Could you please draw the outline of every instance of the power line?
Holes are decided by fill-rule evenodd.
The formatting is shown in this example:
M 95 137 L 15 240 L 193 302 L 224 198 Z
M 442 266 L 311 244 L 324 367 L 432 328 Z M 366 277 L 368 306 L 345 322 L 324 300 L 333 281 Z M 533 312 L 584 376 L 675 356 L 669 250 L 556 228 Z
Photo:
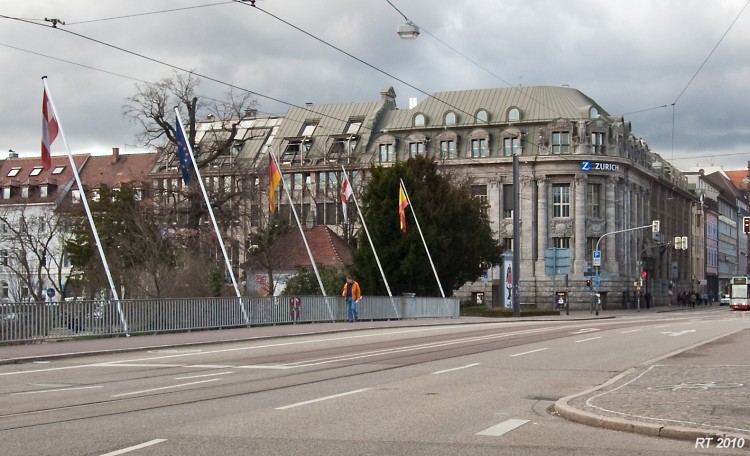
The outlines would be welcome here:
M 220 2 L 186 7 L 169 9 L 156 11 L 132 14 L 112 17 L 70 22 L 63 25 L 75 25 L 99 22 L 145 16 L 180 11 L 202 8 L 226 4 L 233 3 L 233 0 L 229 0 Z

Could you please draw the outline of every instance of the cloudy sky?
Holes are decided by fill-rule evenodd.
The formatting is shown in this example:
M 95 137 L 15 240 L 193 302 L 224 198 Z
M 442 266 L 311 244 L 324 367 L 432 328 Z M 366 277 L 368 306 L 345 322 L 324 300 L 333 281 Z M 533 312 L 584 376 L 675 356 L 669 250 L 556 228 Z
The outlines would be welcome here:
M 339 103 L 376 100 L 383 87 L 394 86 L 399 107 L 406 108 L 410 97 L 425 98 L 424 92 L 515 86 L 567 85 L 585 93 L 612 115 L 624 115 L 632 124 L 635 135 L 646 140 L 652 150 L 683 170 L 714 166 L 730 169 L 746 169 L 750 155 L 750 0 L 631 0 L 627 2 L 592 0 L 401 0 L 381 0 L 256 0 L 257 9 L 237 2 L 216 0 L 159 0 L 120 2 L 109 0 L 0 0 L 0 159 L 11 149 L 25 156 L 40 153 L 42 78 L 45 74 L 69 144 L 73 152 L 109 153 L 114 146 L 128 153 L 145 150 L 135 141 L 136 129 L 122 114 L 125 98 L 134 94 L 136 81 L 155 81 L 172 75 L 174 69 L 158 61 L 204 75 L 257 93 L 261 113 L 282 114 L 292 105 Z M 423 29 L 418 39 L 405 42 L 395 34 L 397 26 L 406 22 L 398 10 Z M 216 82 L 203 81 L 198 93 L 220 99 L 229 88 Z M 60 138 L 53 145 L 53 155 L 66 153 Z M 65 21 L 56 30 L 44 18 Z M 340 49 L 335 50 L 309 34 Z

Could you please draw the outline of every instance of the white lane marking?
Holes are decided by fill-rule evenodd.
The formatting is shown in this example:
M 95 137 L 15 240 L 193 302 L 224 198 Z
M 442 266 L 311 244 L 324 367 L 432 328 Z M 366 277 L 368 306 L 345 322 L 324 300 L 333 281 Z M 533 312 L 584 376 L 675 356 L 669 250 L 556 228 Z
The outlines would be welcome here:
M 100 455 L 103 456 L 115 456 L 123 454 L 150 446 L 167 441 L 167 439 L 156 439 L 137 445 L 107 453 Z
M 480 365 L 480 363 L 475 363 L 471 364 L 454 368 L 438 371 L 431 373 L 436 375 L 459 370 L 468 368 Z
M 116 395 L 112 395 L 113 398 L 126 396 L 156 391 L 175 388 L 210 382 L 217 381 L 221 379 L 210 379 L 206 380 L 186 383 L 150 389 L 131 392 L 118 394 Z
M 67 391 L 87 389 L 102 388 L 102 386 L 84 386 L 82 387 L 58 388 L 55 389 L 41 390 L 22 392 L 12 393 L 9 395 L 25 395 L 43 393 L 52 393 L 62 391 Z
M 597 328 L 583 328 L 573 333 L 574 334 L 581 334 L 591 332 L 601 331 Z
M 369 390 L 369 388 L 365 388 L 352 391 L 324 397 L 307 401 L 301 402 L 280 407 L 277 407 L 276 410 L 284 410 L 292 408 L 306 405 L 318 402 L 332 399 L 346 396 L 363 392 Z
M 667 325 L 663 325 L 655 326 L 654 328 L 656 329 L 670 326 L 672 324 L 665 324 Z
M 235 373 L 231 371 L 224 371 L 226 372 L 221 372 L 206 374 L 187 376 L 180 377 L 176 377 L 173 379 L 177 380 L 188 379 L 199 378 L 215 376 L 231 374 Z
M 633 330 L 622 331 L 621 334 L 625 334 L 635 332 L 641 331 L 641 329 L 631 329 Z
M 549 349 L 546 347 L 544 348 L 542 348 L 524 352 L 511 355 L 509 356 L 511 357 L 515 357 L 533 353 L 543 351 Z
M 91 365 L 89 366 L 94 367 L 157 367 L 168 368 L 187 367 L 180 364 L 167 364 L 145 363 L 116 363 L 102 363 Z
M 531 420 L 515 419 L 510 419 L 491 427 L 476 434 L 477 435 L 496 436 L 500 436 L 517 428 L 529 422 Z
M 599 339 L 601 339 L 601 336 L 596 336 L 598 337 L 592 337 L 592 338 L 577 340 L 573 342 L 577 343 L 584 342 Z
M 676 332 L 674 331 L 660 332 L 660 334 L 665 334 L 669 336 L 678 336 L 683 335 L 689 333 L 694 333 L 697 331 L 695 330 L 685 330 L 683 331 Z

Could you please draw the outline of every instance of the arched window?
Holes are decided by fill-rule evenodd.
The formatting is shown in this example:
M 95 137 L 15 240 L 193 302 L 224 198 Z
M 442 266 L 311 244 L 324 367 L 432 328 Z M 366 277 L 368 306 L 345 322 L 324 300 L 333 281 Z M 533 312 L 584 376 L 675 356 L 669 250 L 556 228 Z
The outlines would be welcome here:
M 597 108 L 593 106 L 592 106 L 589 111 L 589 118 L 591 119 L 595 119 L 599 117 L 599 112 Z
M 453 112 L 449 112 L 445 114 L 444 121 L 446 126 L 451 126 L 456 125 L 457 121 L 456 114 Z
M 424 127 L 426 124 L 426 118 L 424 114 L 420 113 L 419 113 L 414 116 L 413 123 L 414 127 Z
M 0 299 L 7 299 L 9 295 L 9 286 L 7 282 L 3 281 L 1 282 L 0 283 Z
M 510 122 L 515 122 L 520 120 L 520 115 L 521 117 L 520 110 L 516 107 L 510 108 L 507 114 L 507 120 Z
M 482 109 L 481 109 L 476 112 L 475 117 L 475 122 L 478 123 L 487 123 L 488 121 L 488 114 L 486 110 Z

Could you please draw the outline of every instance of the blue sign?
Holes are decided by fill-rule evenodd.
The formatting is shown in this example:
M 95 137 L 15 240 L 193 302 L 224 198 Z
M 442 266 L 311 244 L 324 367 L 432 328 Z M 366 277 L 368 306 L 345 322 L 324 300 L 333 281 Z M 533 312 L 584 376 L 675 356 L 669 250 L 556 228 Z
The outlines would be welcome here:
M 591 162 L 587 161 L 582 161 L 581 164 L 581 169 L 584 171 L 590 171 L 591 169 Z
M 595 286 L 599 286 L 601 283 L 601 281 L 599 277 L 595 277 L 592 279 L 594 287 Z
M 55 296 L 55 292 L 56 293 L 54 288 L 51 287 L 46 290 L 46 292 L 47 296 L 51 298 Z
M 619 171 L 619 164 L 615 163 L 597 162 L 582 161 L 580 165 L 583 171 L 589 171 L 593 170 L 598 171 L 615 171 L 613 172 Z

